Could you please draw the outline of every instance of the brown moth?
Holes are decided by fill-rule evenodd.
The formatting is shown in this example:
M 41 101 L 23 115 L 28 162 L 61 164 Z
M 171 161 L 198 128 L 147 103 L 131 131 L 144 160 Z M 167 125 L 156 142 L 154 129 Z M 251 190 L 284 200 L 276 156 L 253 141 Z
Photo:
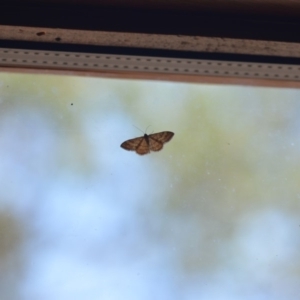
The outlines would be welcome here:
M 150 153 L 150 151 L 160 151 L 163 147 L 164 143 L 165 143 L 171 140 L 174 135 L 174 133 L 169 131 L 164 131 L 162 132 L 156 133 L 148 135 L 144 133 L 144 136 L 135 138 L 134 139 L 130 139 L 124 142 L 120 145 L 123 149 L 131 151 L 136 151 L 137 154 L 142 155 Z

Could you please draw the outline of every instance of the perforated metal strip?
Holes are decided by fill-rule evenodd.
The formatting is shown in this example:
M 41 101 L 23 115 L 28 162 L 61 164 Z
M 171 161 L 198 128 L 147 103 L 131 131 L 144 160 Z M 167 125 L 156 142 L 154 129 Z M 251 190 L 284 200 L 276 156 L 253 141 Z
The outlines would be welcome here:
M 271 79 L 289 80 L 300 81 L 300 65 L 271 64 L 267 63 L 253 63 L 209 60 L 189 59 L 183 59 L 156 57 L 149 57 L 122 55 L 78 53 L 32 50 L 8 49 L 0 48 L 0 66 L 5 67 L 39 68 L 50 69 L 68 70 L 105 71 L 119 71 L 142 72 L 161 73 L 182 74 L 197 75 L 250 78 Z

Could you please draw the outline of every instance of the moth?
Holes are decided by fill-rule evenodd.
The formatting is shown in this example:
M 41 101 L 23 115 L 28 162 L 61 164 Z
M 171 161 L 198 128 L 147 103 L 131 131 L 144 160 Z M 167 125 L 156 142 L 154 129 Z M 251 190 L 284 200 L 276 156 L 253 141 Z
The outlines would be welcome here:
M 163 147 L 164 143 L 165 143 L 171 140 L 174 135 L 174 133 L 169 131 L 165 131 L 161 132 L 148 135 L 144 133 L 144 136 L 131 139 L 127 140 L 120 145 L 123 149 L 131 151 L 135 151 L 136 153 L 140 155 L 144 155 L 150 153 L 150 151 L 160 151 Z

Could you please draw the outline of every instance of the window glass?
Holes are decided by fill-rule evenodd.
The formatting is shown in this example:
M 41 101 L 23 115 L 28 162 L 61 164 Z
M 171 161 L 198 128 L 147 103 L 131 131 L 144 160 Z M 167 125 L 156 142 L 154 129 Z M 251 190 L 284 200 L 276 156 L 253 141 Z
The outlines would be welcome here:
M 299 294 L 300 254 L 300 92 L 296 89 L 204 84 L 46 75 L 0 73 L 0 299 L 75 299 L 144 300 L 189 299 L 296 299 Z M 159 151 L 144 155 L 122 149 L 119 145 L 126 140 L 163 131 L 172 131 L 176 135 Z

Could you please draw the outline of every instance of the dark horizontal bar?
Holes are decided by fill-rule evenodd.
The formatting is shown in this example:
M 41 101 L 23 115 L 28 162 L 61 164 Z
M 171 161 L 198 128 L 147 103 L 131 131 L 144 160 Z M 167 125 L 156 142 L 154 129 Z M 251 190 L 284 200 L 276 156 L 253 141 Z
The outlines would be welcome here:
M 126 32 L 149 33 L 179 35 L 194 35 L 210 37 L 221 37 L 273 41 L 300 42 L 300 22 L 300 18 L 289 18 L 255 17 L 241 15 L 219 14 L 208 12 L 167 11 L 147 10 L 119 9 L 103 8 L 99 6 L 70 5 L 28 4 L 16 3 L 12 5 L 8 4 L 0 4 L 0 24 L 5 25 L 38 27 L 106 31 Z

